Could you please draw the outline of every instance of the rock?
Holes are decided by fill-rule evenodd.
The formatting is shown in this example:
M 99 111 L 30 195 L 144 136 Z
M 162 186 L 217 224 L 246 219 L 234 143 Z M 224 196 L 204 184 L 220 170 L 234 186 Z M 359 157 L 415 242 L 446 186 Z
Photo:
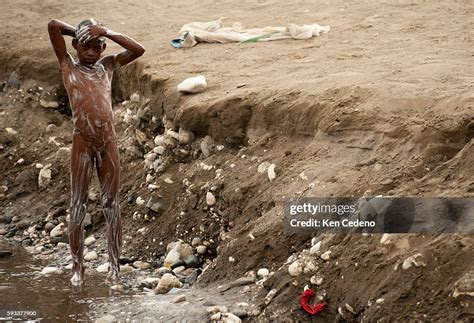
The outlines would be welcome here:
M 180 128 L 178 134 L 178 142 L 181 144 L 188 144 L 192 142 L 194 140 L 195 136 L 191 131 L 186 130 L 182 128 Z
M 194 77 L 188 78 L 181 82 L 177 87 L 178 92 L 185 93 L 198 93 L 204 91 L 207 86 L 207 83 L 205 77 L 201 75 L 199 75 Z
M 98 259 L 98 255 L 96 251 L 92 251 L 88 252 L 84 257 L 84 260 L 87 261 L 92 261 Z
M 193 254 L 191 254 L 184 258 L 184 262 L 186 266 L 186 268 L 195 268 L 199 265 L 199 261 L 197 257 Z
M 216 305 L 214 306 L 209 306 L 206 310 L 207 313 L 209 314 L 222 313 L 226 313 L 228 312 L 228 308 L 225 306 L 220 306 Z
M 238 308 L 233 309 L 232 308 L 231 313 L 235 315 L 241 319 L 248 317 L 248 314 L 246 310 L 242 308 L 238 307 Z
M 200 243 L 201 245 L 201 239 L 199 237 L 195 237 L 195 239 L 194 237 L 191 243 L 192 246 L 195 247 L 199 245 Z
M 89 246 L 93 244 L 96 240 L 94 236 L 91 236 L 87 237 L 84 241 L 85 246 Z
M 186 276 L 185 283 L 191 285 L 192 285 L 196 282 L 198 277 L 201 272 L 201 270 L 199 269 L 195 269 L 187 278 Z
M 219 292 L 223 292 L 235 287 L 243 286 L 245 285 L 252 284 L 256 282 L 256 278 L 254 277 L 242 277 L 235 280 L 229 284 L 218 288 Z
M 384 233 L 381 238 L 380 243 L 383 244 L 388 244 L 390 243 L 392 238 L 393 238 L 393 234 L 385 233 Z
M 426 264 L 423 257 L 421 253 L 418 253 L 418 254 L 411 256 L 404 260 L 402 264 L 402 269 L 405 270 L 409 269 L 413 265 L 415 265 L 415 267 L 424 267 L 427 265 Z
M 217 322 L 215 321 L 221 322 L 222 313 L 220 312 L 218 312 L 216 313 L 212 315 L 211 314 L 210 321 L 213 322 Z
M 304 267 L 302 262 L 298 260 L 296 261 L 295 261 L 289 266 L 288 271 L 291 276 L 295 277 L 300 275 L 303 271 Z
M 124 264 L 126 265 L 121 265 L 120 268 L 120 272 L 123 273 L 131 272 L 135 269 L 133 267 L 128 264 Z
M 96 268 L 97 272 L 103 273 L 108 272 L 109 265 L 108 261 L 107 263 L 105 263 L 101 265 L 100 265 Z
M 206 201 L 207 205 L 212 206 L 216 204 L 216 199 L 212 192 L 207 192 L 206 197 Z
M 40 106 L 44 108 L 50 108 L 54 109 L 59 107 L 59 103 L 56 101 L 48 101 L 41 99 L 40 102 Z
M 46 132 L 49 133 L 54 132 L 57 128 L 58 127 L 54 124 L 49 124 L 46 128 Z
M 109 315 L 105 315 L 95 320 L 94 323 L 104 323 L 115 322 L 117 320 L 115 316 L 108 314 Z
M 180 248 L 180 244 L 175 244 L 171 250 L 170 250 L 165 258 L 164 262 L 165 266 L 170 265 L 180 260 L 180 251 L 179 253 Z
M 110 287 L 111 290 L 119 291 L 123 291 L 124 290 L 124 286 L 120 284 L 117 284 Z
M 173 300 L 173 303 L 177 303 L 184 302 L 186 299 L 186 295 L 180 295 L 176 296 Z
M 272 300 L 276 294 L 277 293 L 277 289 L 272 289 L 272 291 L 271 289 L 265 297 L 264 300 L 265 305 L 268 305 Z
M 321 255 L 321 259 L 326 260 L 324 261 L 328 261 L 330 258 L 330 256 L 332 252 L 329 250 L 325 252 Z
M 320 286 L 322 284 L 323 280 L 323 278 L 318 276 L 312 276 L 310 279 L 310 281 L 312 284 Z
M 158 145 L 160 146 L 155 147 L 153 150 L 153 152 L 157 154 L 162 155 L 165 151 L 166 150 L 164 146 Z
M 46 232 L 50 232 L 55 226 L 54 223 L 50 222 L 46 223 L 44 228 Z
M 65 228 L 63 227 L 65 226 L 62 222 L 60 223 L 52 229 L 50 233 L 50 237 L 54 238 L 55 237 L 59 237 L 63 235 L 64 231 Z
M 192 246 L 186 243 L 182 242 L 180 245 L 179 249 L 180 259 L 184 260 L 187 257 L 193 255 L 193 250 Z
M 197 247 L 196 250 L 197 253 L 202 255 L 206 253 L 207 249 L 207 247 L 203 245 L 201 245 Z
M 134 92 L 130 97 L 130 102 L 134 103 L 138 103 L 140 99 L 140 95 L 136 92 Z
M 376 304 L 381 304 L 386 300 L 383 298 L 379 298 L 376 300 Z
M 185 270 L 187 268 L 184 266 L 179 266 L 177 267 L 172 270 L 174 274 L 178 275 L 179 274 Z
M 262 174 L 266 172 L 268 168 L 268 167 L 272 164 L 266 161 L 265 161 L 261 163 L 257 168 L 258 173 Z
M 143 153 L 141 151 L 137 146 L 133 145 L 126 147 L 126 152 L 129 156 L 133 156 L 141 158 L 142 156 L 143 158 Z
M 269 270 L 266 268 L 260 268 L 257 272 L 257 277 L 262 278 L 260 279 L 264 279 L 268 277 L 269 275 Z
M 275 164 L 272 164 L 268 167 L 267 174 L 270 181 L 274 180 L 276 177 L 275 166 L 276 168 Z
M 137 196 L 136 203 L 137 205 L 141 205 L 140 206 L 145 204 L 145 200 L 139 196 L 138 198 Z
M 45 166 L 42 170 L 41 168 L 38 178 L 38 186 L 41 188 L 46 186 L 50 183 L 51 179 L 51 175 L 52 175 L 51 171 L 48 166 Z
M 148 201 L 146 205 L 146 207 L 153 211 L 159 213 L 157 212 L 163 211 L 166 209 L 164 204 L 164 200 L 162 196 L 159 196 L 153 195 Z
M 212 152 L 211 149 L 212 149 L 211 146 L 213 145 L 213 141 L 211 137 L 210 136 L 206 136 L 201 142 L 200 144 L 200 148 L 202 153 L 206 158 L 210 156 Z
M 71 153 L 71 149 L 68 147 L 62 147 L 57 150 L 56 155 L 58 158 L 66 160 L 70 158 Z
M 150 264 L 146 262 L 140 261 L 136 261 L 133 263 L 133 267 L 144 270 L 146 269 L 150 269 L 151 268 L 151 264 Z
M 41 274 L 45 275 L 52 274 L 62 274 L 63 272 L 61 268 L 55 267 L 46 267 L 42 269 Z
M 185 266 L 185 262 L 184 261 L 180 259 L 180 260 L 177 261 L 173 263 L 170 267 L 172 270 L 178 267 Z
M 222 313 L 220 318 L 221 322 L 226 323 L 238 323 L 242 322 L 240 318 L 234 314 L 232 313 Z
M 467 296 L 474 297 L 474 271 L 470 271 L 466 273 L 455 283 L 455 287 L 453 293 L 453 297 L 457 298 L 461 296 Z
M 18 90 L 20 88 L 21 82 L 18 74 L 14 71 L 10 74 L 10 75 L 5 85 L 4 86 L 3 91 L 5 91 L 10 88 Z
M 155 145 L 158 146 L 164 146 L 165 142 L 165 136 L 163 135 L 157 135 L 154 140 Z
M 311 247 L 310 252 L 311 255 L 319 255 L 320 251 L 321 243 L 321 241 L 318 242 Z
M 177 277 L 171 274 L 166 273 L 163 276 L 160 280 L 156 288 L 155 287 L 155 292 L 158 294 L 165 294 L 169 292 L 172 288 L 176 287 L 180 287 L 183 285 L 179 281 Z

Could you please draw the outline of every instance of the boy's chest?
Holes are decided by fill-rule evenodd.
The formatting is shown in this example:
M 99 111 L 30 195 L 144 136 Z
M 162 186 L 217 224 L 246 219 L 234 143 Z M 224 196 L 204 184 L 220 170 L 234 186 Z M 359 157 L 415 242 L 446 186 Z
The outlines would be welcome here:
M 63 71 L 64 84 L 68 93 L 80 93 L 86 96 L 90 96 L 110 94 L 112 76 L 102 65 L 92 68 L 86 68 L 75 65 L 70 68 Z

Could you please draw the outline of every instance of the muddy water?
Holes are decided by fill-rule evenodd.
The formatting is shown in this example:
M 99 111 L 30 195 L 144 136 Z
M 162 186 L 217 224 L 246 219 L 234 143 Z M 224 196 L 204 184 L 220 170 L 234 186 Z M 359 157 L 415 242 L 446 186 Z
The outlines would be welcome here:
M 124 291 L 115 291 L 104 281 L 105 275 L 91 270 L 86 270 L 86 281 L 82 288 L 72 287 L 69 281 L 70 272 L 64 268 L 62 274 L 41 275 L 40 271 L 46 266 L 53 264 L 47 260 L 37 259 L 30 254 L 21 246 L 9 244 L 0 239 L 0 250 L 10 250 L 14 255 L 0 258 L 0 322 L 5 319 L 6 311 L 31 311 L 26 315 L 20 316 L 23 320 L 27 319 L 44 322 L 111 321 L 148 321 L 152 322 L 184 320 L 203 321 L 207 320 L 206 307 L 211 304 L 232 306 L 246 298 L 239 293 L 230 293 L 224 297 L 211 289 L 174 289 L 165 295 L 157 295 L 145 292 L 134 286 L 137 274 L 123 275 Z M 173 303 L 173 299 L 180 294 L 185 294 L 187 298 L 186 302 L 180 303 Z

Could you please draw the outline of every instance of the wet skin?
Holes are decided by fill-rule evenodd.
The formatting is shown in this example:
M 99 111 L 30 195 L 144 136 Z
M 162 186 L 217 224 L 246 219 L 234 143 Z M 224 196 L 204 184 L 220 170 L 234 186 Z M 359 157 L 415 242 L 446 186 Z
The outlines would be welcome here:
M 87 205 L 89 184 L 95 167 L 100 183 L 102 207 L 107 223 L 107 239 L 109 262 L 108 282 L 120 282 L 119 258 L 122 244 L 122 229 L 119 204 L 120 170 L 120 161 L 113 121 L 113 115 L 111 97 L 111 83 L 114 70 L 117 65 L 124 65 L 144 54 L 144 48 L 134 40 L 124 35 L 113 32 L 100 25 L 89 25 L 76 32 L 76 28 L 57 20 L 53 20 L 47 25 L 53 48 L 58 59 L 73 114 L 72 118 L 74 126 L 71 160 L 71 195 L 70 218 L 68 228 L 70 249 L 73 260 L 72 276 L 71 281 L 74 285 L 81 285 L 84 280 L 83 253 L 84 245 L 84 230 L 83 225 Z M 109 38 L 126 49 L 121 53 L 100 58 L 106 47 L 103 37 Z M 76 49 L 79 61 L 75 61 L 67 51 L 63 35 L 73 36 L 72 46 Z

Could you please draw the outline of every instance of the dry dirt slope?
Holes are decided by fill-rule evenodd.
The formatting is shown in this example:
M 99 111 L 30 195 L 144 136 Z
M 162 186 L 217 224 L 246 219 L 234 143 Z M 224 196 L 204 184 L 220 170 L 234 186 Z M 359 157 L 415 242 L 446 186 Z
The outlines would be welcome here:
M 432 196 L 472 196 L 473 69 L 472 42 L 472 3 L 466 1 L 434 3 L 371 1 L 348 4 L 341 2 L 302 2 L 297 5 L 280 1 L 200 3 L 199 7 L 175 1 L 171 4 L 156 2 L 110 2 L 101 10 L 93 3 L 75 6 L 53 2 L 36 3 L 2 2 L 5 19 L 0 58 L 6 76 L 14 68 L 25 78 L 31 77 L 57 84 L 58 76 L 47 41 L 45 25 L 50 17 L 75 22 L 92 13 L 115 30 L 127 32 L 145 43 L 147 53 L 140 63 L 124 69 L 120 74 L 117 95 L 128 99 L 132 92 L 140 93 L 141 103 L 130 107 L 135 113 L 148 97 L 148 105 L 155 118 L 173 120 L 165 126 L 191 130 L 199 137 L 194 147 L 184 147 L 190 151 L 199 151 L 199 143 L 206 134 L 226 148 L 207 157 L 199 155 L 188 158 L 173 151 L 166 174 L 157 177 L 168 209 L 158 225 L 148 224 L 151 233 L 144 238 L 136 238 L 126 252 L 142 251 L 144 259 L 165 253 L 162 247 L 151 242 L 156 237 L 165 244 L 179 237 L 190 241 L 195 235 L 191 229 L 204 225 L 203 237 L 217 241 L 208 260 L 215 259 L 201 279 L 203 283 L 216 279 L 236 278 L 251 270 L 266 266 L 276 273 L 256 296 L 257 303 L 274 287 L 278 292 L 261 317 L 282 317 L 279 311 L 304 319 L 295 299 L 311 275 L 290 279 L 286 266 L 280 267 L 290 255 L 310 246 L 307 238 L 285 235 L 281 228 L 281 200 L 310 187 L 305 196 L 384 194 Z M 472 312 L 472 302 L 451 298 L 455 282 L 472 270 L 472 239 L 468 237 L 398 237 L 402 242 L 381 246 L 378 237 L 326 237 L 322 247 L 333 252 L 329 263 L 313 257 L 324 280 L 322 287 L 329 297 L 329 307 L 323 319 L 333 319 L 337 316 L 354 319 L 466 319 Z M 288 22 L 306 23 L 315 21 L 333 27 L 329 35 L 306 42 L 286 41 L 245 46 L 229 45 L 200 45 L 188 51 L 173 50 L 168 44 L 182 24 L 194 20 L 210 20 L 221 16 L 240 21 L 248 26 L 283 25 Z M 124 155 L 128 137 L 145 152 L 150 148 L 153 137 L 165 129 L 148 119 L 125 132 L 126 125 L 119 125 L 124 156 L 123 208 L 129 233 L 144 225 L 131 221 L 130 216 L 138 207 L 126 204 L 128 196 L 148 196 L 141 159 Z M 179 96 L 174 88 L 181 80 L 197 73 L 206 75 L 210 89 L 198 96 Z M 392 270 L 397 263 L 415 253 L 422 253 L 428 265 L 406 273 Z M 204 207 L 206 184 L 217 187 L 219 221 L 213 224 L 213 213 Z M 40 203 L 49 192 L 38 192 L 33 186 L 33 194 L 26 197 L 35 203 L 37 216 L 45 216 L 51 205 Z M 270 182 L 255 169 L 263 160 L 277 164 L 277 180 Z M 58 163 L 55 189 L 67 190 L 67 159 Z M 13 168 L 14 157 L 2 160 L 2 167 L 13 183 L 20 170 Z M 215 173 L 202 170 L 201 162 L 223 169 L 224 177 L 216 180 Z M 185 177 L 202 190 L 190 191 L 181 184 Z M 148 137 L 143 144 L 133 137 L 135 127 Z M 2 126 L 20 127 L 22 118 L 18 118 Z M 52 113 L 47 122 L 59 123 L 62 117 Z M 386 299 L 382 305 L 368 306 L 380 297 Z M 8 201 L 19 207 L 20 201 L 13 194 Z M 63 145 L 68 145 L 67 128 L 64 124 Z M 175 182 L 169 186 L 161 181 L 170 176 Z M 345 303 L 351 304 L 356 314 L 348 312 Z M 178 217 L 181 211 L 187 211 L 187 217 Z M 143 253 L 143 245 L 152 246 Z M 304 171 L 308 181 L 299 176 Z

